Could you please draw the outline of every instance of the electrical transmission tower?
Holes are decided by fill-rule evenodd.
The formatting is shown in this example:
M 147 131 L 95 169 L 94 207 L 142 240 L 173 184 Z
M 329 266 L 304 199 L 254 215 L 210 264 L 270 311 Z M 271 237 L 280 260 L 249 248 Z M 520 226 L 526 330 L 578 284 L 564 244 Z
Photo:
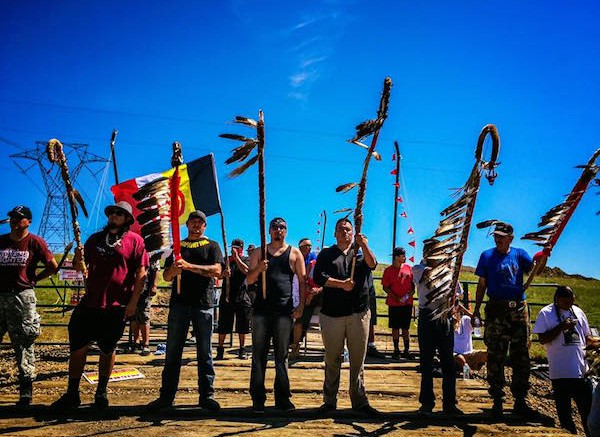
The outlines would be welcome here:
M 45 188 L 47 198 L 45 204 L 38 231 L 38 235 L 42 236 L 48 244 L 51 251 L 55 253 L 62 252 L 64 248 L 72 239 L 72 230 L 70 226 L 70 210 L 67 199 L 65 187 L 62 180 L 59 166 L 51 164 L 47 158 L 46 149 L 47 142 L 37 141 L 36 147 L 10 156 L 17 167 L 26 175 L 35 167 L 39 169 Z M 67 158 L 71 180 L 74 186 L 78 186 L 76 181 L 82 169 L 86 169 L 96 181 L 96 188 L 100 187 L 98 176 L 106 167 L 109 160 L 88 152 L 88 144 L 72 143 L 63 144 L 63 150 Z M 79 190 L 88 204 L 89 197 L 81 190 Z

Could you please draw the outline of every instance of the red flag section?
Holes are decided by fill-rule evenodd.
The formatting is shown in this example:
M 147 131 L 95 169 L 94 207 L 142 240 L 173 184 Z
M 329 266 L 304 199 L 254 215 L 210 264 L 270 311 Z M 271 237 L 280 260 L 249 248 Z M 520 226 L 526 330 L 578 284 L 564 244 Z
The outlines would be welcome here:
M 414 234 L 414 229 L 411 227 L 409 227 L 408 231 L 407 229 L 407 234 Z
M 403 203 L 403 199 L 402 196 L 399 196 L 396 200 L 396 202 L 401 203 Z
M 397 170 L 395 169 L 391 171 L 390 174 L 394 175 L 398 174 Z
M 180 182 L 179 167 L 176 167 L 173 175 L 170 181 L 170 194 L 171 202 L 170 206 L 171 218 L 171 228 L 173 244 L 173 253 L 176 261 L 181 258 L 180 251 L 181 250 L 180 241 L 179 215 L 180 211 L 179 202 L 179 194 Z
M 399 216 L 405 218 L 407 218 L 407 216 L 406 212 L 402 212 Z
M 415 262 L 414 257 L 415 256 L 411 256 L 407 259 L 412 263 L 413 263 Z
M 408 243 L 408 244 L 412 247 L 414 248 L 416 244 L 415 240 L 413 240 Z

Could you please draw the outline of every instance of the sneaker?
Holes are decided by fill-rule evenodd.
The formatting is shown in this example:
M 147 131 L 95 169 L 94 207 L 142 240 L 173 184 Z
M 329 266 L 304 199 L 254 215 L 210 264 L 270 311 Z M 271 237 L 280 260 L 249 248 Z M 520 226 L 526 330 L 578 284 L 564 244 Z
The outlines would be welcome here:
M 149 403 L 146 407 L 149 411 L 154 412 L 158 412 L 168 410 L 173 408 L 173 402 L 161 397 L 160 397 Z
M 455 405 L 451 405 L 451 406 L 444 407 L 443 410 L 444 415 L 452 417 L 464 415 L 464 412 Z
M 32 381 L 22 381 L 19 386 L 19 391 L 20 395 L 19 399 L 16 403 L 17 406 L 27 406 L 31 404 L 32 398 L 32 392 L 33 390 Z
M 336 406 L 336 405 L 325 403 L 324 403 L 317 409 L 317 413 L 320 414 L 326 414 L 335 411 L 337 407 Z
M 298 360 L 300 356 L 300 348 L 299 344 L 292 344 L 291 346 L 291 350 L 289 354 L 289 361 Z
M 143 346 L 141 351 L 140 354 L 142 356 L 148 356 L 151 352 L 151 351 L 148 345 L 144 345 L 146 346 Z
M 376 346 L 368 346 L 366 355 L 371 358 L 384 359 L 386 358 L 385 354 L 382 353 L 377 350 Z
M 253 400 L 252 409 L 253 413 L 255 414 L 259 414 L 261 415 L 265 413 L 265 409 L 264 402 L 254 402 Z
M 365 405 L 357 408 L 351 408 L 357 413 L 370 417 L 377 417 L 382 415 L 382 413 L 373 407 L 368 404 Z
M 402 356 L 405 360 L 410 361 L 414 359 L 413 353 L 412 355 L 409 351 L 404 351 L 402 354 Z
M 221 408 L 220 404 L 213 398 L 208 398 L 200 400 L 199 405 L 204 409 L 215 412 L 220 410 Z
M 281 411 L 291 411 L 295 410 L 295 406 L 289 399 L 285 399 L 285 400 L 278 402 L 275 403 L 275 408 Z
M 55 409 L 71 409 L 79 407 L 81 403 L 80 397 L 79 393 L 74 394 L 69 392 L 66 392 L 57 400 L 51 404 L 50 408 Z
M 217 353 L 215 357 L 215 360 L 224 360 L 224 347 L 222 346 L 217 346 Z
M 109 404 L 107 393 L 108 392 L 105 391 L 101 392 L 96 392 L 94 399 L 94 407 L 100 409 L 104 409 L 108 408 Z
M 498 420 L 498 419 L 502 419 L 503 415 L 503 403 L 501 399 L 494 399 L 493 405 L 490 411 L 490 414 L 492 418 Z
M 246 353 L 244 348 L 240 348 L 238 352 L 238 358 L 244 360 L 248 359 L 248 355 Z

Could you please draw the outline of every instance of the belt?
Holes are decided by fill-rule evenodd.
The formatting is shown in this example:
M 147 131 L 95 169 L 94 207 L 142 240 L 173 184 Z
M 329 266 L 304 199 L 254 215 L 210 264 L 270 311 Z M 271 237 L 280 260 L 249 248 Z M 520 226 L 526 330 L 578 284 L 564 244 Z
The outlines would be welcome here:
M 504 306 L 510 308 L 516 308 L 520 306 L 526 305 L 526 301 L 508 300 L 499 300 L 493 299 L 495 300 L 489 300 L 487 304 L 488 305 L 493 304 L 491 305 L 495 305 Z

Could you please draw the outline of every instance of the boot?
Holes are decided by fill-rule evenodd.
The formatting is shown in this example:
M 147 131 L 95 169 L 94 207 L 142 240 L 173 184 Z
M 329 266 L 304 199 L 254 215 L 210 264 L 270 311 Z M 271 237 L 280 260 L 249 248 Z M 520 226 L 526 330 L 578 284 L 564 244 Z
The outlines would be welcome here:
M 503 402 L 501 398 L 498 398 L 494 399 L 493 405 L 490 413 L 492 418 L 498 420 L 502 418 L 503 414 Z
M 20 395 L 19 399 L 15 405 L 22 406 L 26 406 L 31 404 L 32 398 L 32 380 L 27 380 L 21 382 L 19 387 Z
M 217 354 L 215 358 L 215 360 L 223 360 L 224 358 L 224 347 L 222 346 L 217 346 Z

